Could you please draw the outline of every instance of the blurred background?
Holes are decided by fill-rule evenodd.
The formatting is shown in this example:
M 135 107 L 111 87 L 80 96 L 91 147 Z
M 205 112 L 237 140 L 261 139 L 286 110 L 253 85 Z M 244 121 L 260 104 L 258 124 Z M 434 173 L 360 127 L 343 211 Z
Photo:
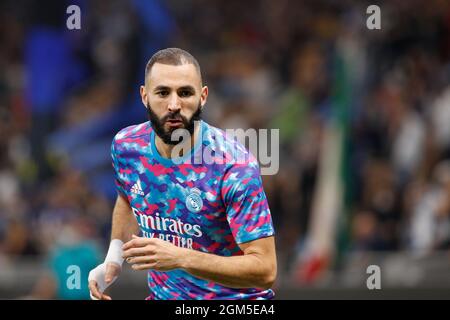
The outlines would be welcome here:
M 2 0 L 0 6 L 0 237 L 0 299 L 87 299 L 87 273 L 104 259 L 109 240 L 112 208 L 116 195 L 110 157 L 110 144 L 116 132 L 129 125 L 146 121 L 147 116 L 138 96 L 146 62 L 158 49 L 176 46 L 188 50 L 199 60 L 210 95 L 204 115 L 206 122 L 221 128 L 274 128 L 280 130 L 280 168 L 277 175 L 262 177 L 275 224 L 279 271 L 275 288 L 278 299 L 333 298 L 450 298 L 450 2 L 443 0 L 376 1 L 381 9 L 381 30 L 369 30 L 366 25 L 368 1 L 296 1 L 126 0 L 52 1 Z M 147 295 L 146 274 L 126 269 L 112 289 L 113 299 L 144 299 Z M 81 30 L 68 30 L 66 8 L 74 3 L 81 8 Z M 368 265 L 381 267 L 381 290 L 367 290 Z M 68 265 L 79 265 L 81 290 L 68 290 Z

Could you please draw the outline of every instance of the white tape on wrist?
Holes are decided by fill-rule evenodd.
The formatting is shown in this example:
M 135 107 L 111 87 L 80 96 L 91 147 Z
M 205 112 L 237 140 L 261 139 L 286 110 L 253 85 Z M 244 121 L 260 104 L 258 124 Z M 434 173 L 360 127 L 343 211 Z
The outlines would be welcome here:
M 123 252 L 122 247 L 124 243 L 119 239 L 113 239 L 110 243 L 110 244 L 107 255 L 105 259 L 105 264 L 109 262 L 113 262 L 119 264 L 117 265 L 122 266 L 124 260 L 122 257 Z

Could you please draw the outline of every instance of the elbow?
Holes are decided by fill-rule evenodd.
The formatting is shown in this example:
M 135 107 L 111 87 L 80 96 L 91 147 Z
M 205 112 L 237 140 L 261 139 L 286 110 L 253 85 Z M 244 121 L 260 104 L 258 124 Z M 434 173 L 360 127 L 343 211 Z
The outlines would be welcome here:
M 274 265 L 267 269 L 261 279 L 261 282 L 259 287 L 266 290 L 272 288 L 276 280 L 277 273 L 277 269 L 276 265 Z

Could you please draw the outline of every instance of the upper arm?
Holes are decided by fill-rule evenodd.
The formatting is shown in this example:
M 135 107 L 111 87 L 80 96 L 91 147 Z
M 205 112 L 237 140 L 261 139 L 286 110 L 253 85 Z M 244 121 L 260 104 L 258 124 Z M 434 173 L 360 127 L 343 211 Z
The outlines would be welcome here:
M 224 177 L 222 191 L 222 195 L 226 209 L 226 214 L 229 225 L 234 238 L 237 243 L 244 243 L 263 238 L 269 237 L 274 235 L 274 230 L 271 215 L 266 196 L 264 192 L 258 166 L 256 161 L 247 164 L 239 165 L 235 165 L 227 171 Z
M 121 164 L 121 160 L 116 146 L 116 139 L 115 137 L 111 145 L 111 155 L 112 165 L 114 173 L 114 178 L 116 189 L 118 194 L 121 195 L 126 198 L 126 194 L 125 187 L 121 178 L 121 166 L 122 164 L 123 167 L 123 163 Z
M 127 212 L 131 213 L 132 210 L 128 200 L 126 196 L 121 193 L 118 193 L 118 194 L 114 208 L 114 211 Z
M 125 196 L 120 193 L 119 192 L 114 206 L 113 213 L 113 220 L 115 216 L 119 219 L 123 219 L 121 217 L 125 218 L 138 228 L 138 225 L 135 217 L 134 217 L 132 209 L 130 204 L 126 196 Z M 134 226 L 133 229 L 137 229 Z
M 117 197 L 115 205 L 113 210 L 112 235 L 112 239 L 122 239 L 122 241 L 127 241 L 131 238 L 131 234 L 138 234 L 140 229 L 127 198 L 123 195 L 119 193 Z

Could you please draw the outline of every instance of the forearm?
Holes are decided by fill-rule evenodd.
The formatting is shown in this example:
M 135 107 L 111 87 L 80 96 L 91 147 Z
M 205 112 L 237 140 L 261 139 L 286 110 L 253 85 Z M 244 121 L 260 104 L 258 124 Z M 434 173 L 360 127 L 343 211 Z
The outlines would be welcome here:
M 194 250 L 187 249 L 182 256 L 181 263 L 181 268 L 193 275 L 198 277 L 216 282 L 228 287 L 239 288 L 247 288 L 251 287 L 262 288 L 270 288 L 275 280 L 276 266 L 264 261 L 263 257 L 257 254 L 249 254 L 237 256 L 232 256 L 226 257 Z
M 118 196 L 113 212 L 112 217 L 112 222 L 111 239 L 119 239 L 125 242 L 129 241 L 134 233 L 136 236 L 139 232 L 139 227 L 130 207 L 127 200 L 121 196 Z

